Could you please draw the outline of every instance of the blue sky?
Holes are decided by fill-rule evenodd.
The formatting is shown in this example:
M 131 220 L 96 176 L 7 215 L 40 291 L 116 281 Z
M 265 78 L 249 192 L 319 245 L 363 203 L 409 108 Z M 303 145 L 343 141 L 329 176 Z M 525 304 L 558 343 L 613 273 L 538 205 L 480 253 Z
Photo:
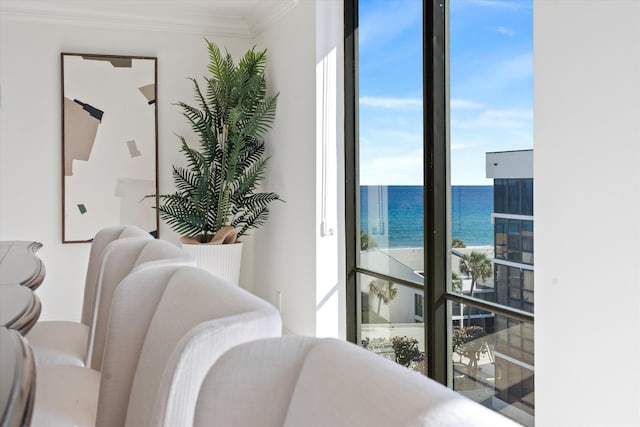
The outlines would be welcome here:
M 533 89 L 532 0 L 450 0 L 450 71 L 451 179 L 453 185 L 488 185 L 492 182 L 485 178 L 484 152 L 533 148 Z M 359 34 L 360 156 L 360 179 L 362 185 L 422 185 L 422 57 L 421 0 L 360 0 Z

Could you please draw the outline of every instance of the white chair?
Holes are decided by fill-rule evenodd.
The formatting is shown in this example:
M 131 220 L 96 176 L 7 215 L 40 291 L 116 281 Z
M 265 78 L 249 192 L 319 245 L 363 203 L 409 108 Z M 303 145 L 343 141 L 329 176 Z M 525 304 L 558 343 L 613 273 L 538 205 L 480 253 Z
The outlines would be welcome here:
M 100 370 L 104 349 L 109 316 L 113 297 L 117 287 L 126 276 L 133 271 L 160 265 L 177 265 L 196 266 L 196 261 L 192 256 L 177 246 L 162 240 L 132 239 L 124 239 L 110 243 L 105 249 L 99 274 L 98 285 L 96 292 L 96 302 L 92 319 L 89 329 L 86 366 L 96 370 Z
M 154 239 L 149 233 L 136 226 L 125 225 L 104 228 L 98 232 L 92 241 L 86 275 L 81 320 L 80 322 L 66 321 L 42 321 L 37 323 L 26 336 L 32 348 L 37 365 L 56 364 L 63 364 L 84 366 L 87 355 L 89 329 L 95 306 L 96 290 L 102 256 L 107 245 L 115 240 L 135 237 L 149 239 Z M 55 286 L 48 282 L 47 286 Z
M 33 426 L 165 426 L 170 427 L 192 425 L 197 396 L 202 380 L 216 359 L 228 349 L 238 344 L 260 338 L 280 336 L 282 324 L 278 311 L 267 302 L 230 283 L 196 267 L 157 266 L 137 269 L 124 279 L 117 288 L 111 305 L 101 372 L 76 366 L 44 366 L 39 370 L 33 421 Z
M 410 427 L 426 426 L 487 427 L 517 426 L 512 421 L 420 374 L 345 341 L 295 336 L 288 337 L 259 340 L 236 346 L 218 359 L 205 378 L 198 398 L 193 427 L 231 426 L 238 427 L 326 427 Z

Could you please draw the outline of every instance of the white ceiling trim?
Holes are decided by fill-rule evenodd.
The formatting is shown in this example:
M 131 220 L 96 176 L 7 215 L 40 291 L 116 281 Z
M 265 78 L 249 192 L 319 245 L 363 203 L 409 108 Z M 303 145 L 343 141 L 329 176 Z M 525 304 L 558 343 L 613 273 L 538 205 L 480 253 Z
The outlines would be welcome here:
M 54 24 L 73 25 L 121 29 L 161 31 L 205 35 L 244 37 L 253 37 L 287 13 L 297 4 L 298 0 L 203 0 L 182 1 L 175 0 L 159 1 L 147 1 L 95 0 L 91 1 L 63 0 L 0 0 L 0 19 L 5 20 L 27 21 Z
M 260 3 L 261 7 L 253 9 L 245 18 L 249 26 L 250 32 L 252 36 L 256 36 L 263 32 L 266 29 L 288 13 L 298 4 L 299 0 L 286 0 L 264 1 L 264 0 Z

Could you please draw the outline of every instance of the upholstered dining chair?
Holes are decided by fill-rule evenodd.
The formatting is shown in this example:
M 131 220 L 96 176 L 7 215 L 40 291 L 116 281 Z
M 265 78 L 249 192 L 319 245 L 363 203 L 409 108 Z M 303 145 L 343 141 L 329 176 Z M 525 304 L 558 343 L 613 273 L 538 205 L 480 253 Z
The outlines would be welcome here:
M 96 302 L 92 319 L 89 329 L 87 356 L 87 366 L 98 371 L 101 367 L 111 304 L 116 288 L 125 277 L 134 270 L 148 268 L 158 265 L 176 265 L 195 266 L 197 260 L 181 248 L 168 242 L 160 240 L 134 239 L 125 239 L 111 242 L 105 250 L 101 267 L 96 295 Z
M 27 339 L 31 345 L 37 365 L 54 364 L 66 364 L 83 366 L 86 360 L 90 326 L 95 308 L 96 291 L 98 284 L 103 253 L 108 244 L 116 240 L 136 237 L 150 240 L 154 238 L 146 231 L 136 226 L 128 225 L 106 227 L 99 231 L 94 238 L 91 245 L 85 281 L 81 320 L 80 322 L 68 321 L 41 321 L 36 324 L 27 335 Z M 49 282 L 46 286 L 56 286 Z
M 236 346 L 220 357 L 212 367 L 202 383 L 197 403 L 193 427 L 233 426 L 238 427 L 329 427 L 432 427 L 516 427 L 518 424 L 425 376 L 351 343 L 333 338 L 288 336 L 278 338 L 257 340 Z
M 121 282 L 114 294 L 109 317 L 101 372 L 86 367 L 70 366 L 44 366 L 39 370 L 33 419 L 33 426 L 190 426 L 193 421 L 196 401 L 202 379 L 219 356 L 234 345 L 260 338 L 280 336 L 282 325 L 279 313 L 272 305 L 236 286 L 197 267 L 179 266 L 142 266 L 136 269 Z

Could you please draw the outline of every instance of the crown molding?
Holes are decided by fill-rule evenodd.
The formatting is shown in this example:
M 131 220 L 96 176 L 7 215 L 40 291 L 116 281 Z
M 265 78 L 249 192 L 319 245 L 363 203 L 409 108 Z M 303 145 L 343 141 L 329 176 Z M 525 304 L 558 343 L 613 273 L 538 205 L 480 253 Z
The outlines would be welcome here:
M 95 0 L 91 1 L 81 0 L 0 0 L 0 19 L 5 20 L 37 22 L 43 23 L 137 30 L 145 30 L 194 34 L 242 37 L 254 37 L 287 13 L 297 4 L 298 0 L 147 0 Z
M 245 15 L 245 19 L 248 25 L 251 35 L 255 37 L 261 33 L 270 26 L 288 13 L 298 4 L 299 0 L 262 0 L 257 4 L 259 7 L 254 8 Z

